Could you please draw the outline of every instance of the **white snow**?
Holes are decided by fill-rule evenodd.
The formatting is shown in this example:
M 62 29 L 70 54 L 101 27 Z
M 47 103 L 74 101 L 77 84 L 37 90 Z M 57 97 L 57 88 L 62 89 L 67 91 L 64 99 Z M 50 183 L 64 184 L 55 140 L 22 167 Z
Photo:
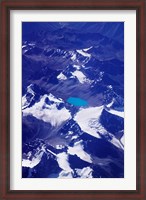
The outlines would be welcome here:
M 57 154 L 57 161 L 59 165 L 59 167 L 63 169 L 64 171 L 68 172 L 72 172 L 72 170 L 69 164 L 68 160 L 68 156 L 66 152 L 62 152 L 62 153 Z
M 84 82 L 88 83 L 91 83 L 92 81 L 87 78 L 86 77 L 81 71 L 77 70 L 73 72 L 72 71 L 72 75 L 78 79 L 81 84 L 86 83 Z
M 29 106 L 30 102 L 27 101 L 26 95 L 25 94 L 22 98 L 22 109 L 24 109 Z M 30 99 L 33 99 L 33 95 L 32 98 Z
M 64 145 L 56 145 L 56 149 L 61 149 L 65 147 Z
M 68 78 L 61 72 L 57 77 L 57 79 L 62 80 L 66 80 Z
M 116 115 L 120 117 L 124 118 L 124 112 L 123 111 L 121 112 L 122 111 L 117 111 L 113 109 L 109 109 L 111 110 L 107 110 L 108 112 L 114 115 Z
M 119 140 L 114 137 L 113 137 L 111 141 L 110 142 L 117 147 L 121 149 L 124 149 L 123 145 L 121 144 Z
M 68 131 L 68 135 L 72 135 L 73 133 L 73 131 Z
M 104 73 L 105 72 L 101 71 L 99 72 L 99 76 L 97 80 L 98 82 L 102 81 L 104 74 Z
M 63 169 L 60 173 L 58 178 L 73 178 L 73 172 L 69 172 L 64 170 Z
M 50 101 L 55 101 L 53 102 L 60 103 L 64 101 L 60 98 L 56 98 L 53 94 L 52 96 L 51 92 L 48 96 L 48 97 Z
M 93 170 L 89 167 L 86 167 L 82 169 L 76 169 L 77 174 L 81 177 L 79 178 L 93 178 L 92 174 Z
M 71 114 L 70 113 L 65 107 L 60 110 L 57 109 L 56 104 L 62 102 L 62 100 L 56 99 L 53 95 L 49 94 L 51 95 L 46 95 L 42 96 L 42 97 L 39 102 L 35 103 L 32 107 L 27 108 L 23 110 L 23 116 L 31 115 L 35 117 L 44 121 L 44 122 L 48 122 L 51 123 L 52 126 L 58 126 L 65 121 L 66 121 L 71 118 Z M 45 102 L 45 100 L 47 97 L 51 100 L 57 102 L 51 105 L 47 105 Z
M 101 138 L 100 137 L 98 133 L 99 131 L 101 134 L 105 134 L 103 133 L 107 132 L 102 126 L 99 122 L 99 118 L 101 114 L 104 107 L 102 106 L 98 107 L 92 107 L 84 109 L 80 109 L 78 113 L 75 115 L 74 119 L 79 125 L 83 131 L 97 138 Z M 95 122 L 93 126 L 93 122 L 95 121 L 96 121 L 96 124 Z
M 120 140 L 124 147 L 125 140 L 124 133 L 122 137 Z
M 81 71 L 75 70 L 77 71 L 72 72 L 73 75 L 78 78 L 79 82 L 82 83 L 86 82 L 86 77 Z
M 103 135 L 108 134 L 106 133 L 110 134 L 112 133 L 108 133 L 106 129 L 100 124 L 99 119 L 101 115 L 102 111 L 104 108 L 104 106 L 99 106 L 101 107 L 96 107 L 84 108 L 86 109 L 81 108 L 77 114 L 75 115 L 74 119 L 79 125 L 82 130 L 88 134 L 93 136 L 97 138 L 100 138 L 100 135 L 98 133 L 102 134 Z M 121 138 L 121 141 L 120 141 L 113 136 L 111 141 L 110 142 L 117 147 L 121 149 L 123 149 L 124 138 Z
M 28 45 L 23 45 L 22 48 L 26 47 Z
M 77 50 L 78 53 L 85 57 L 89 57 L 90 59 L 91 55 L 87 53 L 82 50 Z
M 72 66 L 78 70 L 82 67 L 78 65 L 74 65 Z
M 78 137 L 78 135 L 76 135 L 71 138 L 73 141 L 73 139 L 77 139 Z
M 83 49 L 85 51 L 91 50 L 90 49 L 94 46 L 91 46 L 91 47 Z
M 29 106 L 35 95 L 35 93 L 32 89 L 31 86 L 32 88 L 32 84 L 28 86 L 27 89 L 27 93 L 29 93 L 33 96 L 31 97 L 29 102 L 27 101 L 26 94 L 22 97 L 22 109 L 24 109 Z
M 108 85 L 107 88 L 109 89 L 113 89 L 112 85 Z
M 27 45 L 34 46 L 35 46 L 35 43 L 30 43 Z
M 70 147 L 69 145 L 68 149 L 68 153 L 72 155 L 76 155 L 81 159 L 87 162 L 92 163 L 92 161 L 90 155 L 84 151 L 82 143 L 82 141 L 78 141 L 80 142 L 76 142 L 73 147 Z
M 110 101 L 112 102 L 105 106 L 108 108 L 110 108 L 113 104 L 115 100 L 114 101 L 114 97 L 112 101 Z
M 34 94 L 36 93 L 32 90 L 33 84 L 30 84 L 27 88 L 27 92 L 33 94 Z
M 76 59 L 76 54 L 74 54 L 71 58 L 71 60 L 75 61 Z
M 55 154 L 55 153 L 48 149 L 47 150 L 48 152 L 55 156 L 57 156 L 57 154 Z
M 23 159 L 22 161 L 22 165 L 23 167 L 27 167 L 32 168 L 39 164 L 43 155 L 44 152 L 42 151 L 37 154 L 35 154 L 35 155 L 32 159 L 32 160 L 27 159 Z

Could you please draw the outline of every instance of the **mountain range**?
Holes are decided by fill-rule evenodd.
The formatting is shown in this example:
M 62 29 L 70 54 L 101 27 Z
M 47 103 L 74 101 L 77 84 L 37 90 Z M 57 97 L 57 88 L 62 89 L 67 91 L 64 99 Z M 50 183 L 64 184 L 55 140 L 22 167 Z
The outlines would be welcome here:
M 22 178 L 124 178 L 124 22 L 23 22 L 22 25 Z

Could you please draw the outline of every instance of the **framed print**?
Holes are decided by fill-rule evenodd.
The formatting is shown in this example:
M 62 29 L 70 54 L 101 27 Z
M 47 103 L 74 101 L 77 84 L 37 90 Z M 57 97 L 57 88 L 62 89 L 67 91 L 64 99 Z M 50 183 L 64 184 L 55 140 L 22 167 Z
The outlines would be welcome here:
M 145 96 L 145 26 L 145 14 L 146 6 L 144 0 L 98 1 L 69 1 L 65 0 L 27 1 L 7 0 L 9 1 L 1 1 L 1 57 L 0 77 L 1 85 L 0 90 L 1 102 L 0 106 L 1 116 L 1 133 L 0 156 L 1 160 L 0 183 L 0 196 L 2 200 L 17 199 L 81 199 L 105 199 L 142 200 L 146 199 L 145 188 L 146 184 L 145 169 L 145 114 L 144 100 Z

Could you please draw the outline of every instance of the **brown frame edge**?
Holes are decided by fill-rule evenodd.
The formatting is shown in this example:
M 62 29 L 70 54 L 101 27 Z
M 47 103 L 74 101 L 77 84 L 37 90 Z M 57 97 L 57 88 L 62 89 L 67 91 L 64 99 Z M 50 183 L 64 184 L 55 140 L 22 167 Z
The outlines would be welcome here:
M 84 0 L 80 2 L 77 0 L 53 0 L 44 0 L 40 1 L 30 0 L 9 0 L 5 1 L 1 1 L 0 19 L 2 29 L 1 30 L 1 34 L 0 47 L 1 51 L 0 58 L 0 105 L 0 199 L 4 200 L 15 199 L 21 200 L 26 199 L 51 199 L 49 200 L 58 199 L 62 200 L 77 199 L 86 199 L 90 200 L 99 199 L 106 199 L 110 200 L 119 199 L 127 200 L 129 199 L 138 200 L 142 200 L 146 199 L 146 193 L 144 188 L 146 188 L 146 177 L 144 171 L 146 168 L 145 147 L 144 143 L 145 119 L 145 109 L 144 104 L 146 87 L 145 86 L 145 70 L 144 68 L 146 64 L 145 52 L 146 44 L 145 40 L 146 30 L 146 16 L 145 18 L 146 10 L 146 0 L 116 0 L 118 1 L 110 0 L 94 0 L 92 1 L 88 0 Z M 137 117 L 136 121 L 137 127 L 137 174 L 137 184 L 136 191 L 110 191 L 106 190 L 102 191 L 57 191 L 37 191 L 33 190 L 29 191 L 26 190 L 22 191 L 17 190 L 13 191 L 10 190 L 10 116 L 10 47 L 10 11 L 13 10 L 43 10 L 47 9 L 49 10 L 58 9 L 71 10 L 75 9 L 80 10 L 86 9 L 97 10 L 105 9 L 103 10 L 119 10 L 123 9 L 128 10 L 134 9 L 137 13 L 137 27 L 136 31 L 137 33 L 136 42 L 137 48 L 136 52 L 137 58 L 136 76 L 137 81 L 136 90 L 137 102 L 136 111 Z

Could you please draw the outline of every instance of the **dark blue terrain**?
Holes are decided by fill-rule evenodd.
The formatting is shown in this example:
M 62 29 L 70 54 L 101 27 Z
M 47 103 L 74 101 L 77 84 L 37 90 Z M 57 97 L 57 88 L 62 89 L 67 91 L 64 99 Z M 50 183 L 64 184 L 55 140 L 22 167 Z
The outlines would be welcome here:
M 22 25 L 22 178 L 124 178 L 124 22 L 27 22 L 23 22 Z

